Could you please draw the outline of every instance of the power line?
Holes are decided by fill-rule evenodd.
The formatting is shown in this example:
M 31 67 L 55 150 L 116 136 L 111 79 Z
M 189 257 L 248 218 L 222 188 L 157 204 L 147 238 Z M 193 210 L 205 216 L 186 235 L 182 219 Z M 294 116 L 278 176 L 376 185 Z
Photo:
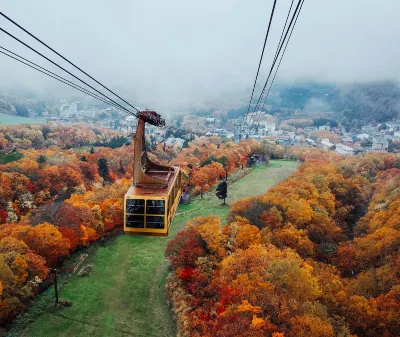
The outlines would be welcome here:
M 275 0 L 271 11 L 270 18 L 267 31 L 265 37 L 261 55 L 260 58 L 256 75 L 249 103 L 247 111 L 245 115 L 245 121 L 250 108 L 251 102 L 253 97 L 255 88 L 259 73 L 263 57 L 267 40 L 268 38 L 271 25 L 274 13 L 277 0 Z
M 127 112 L 119 107 L 102 98 L 87 91 L 80 89 L 74 85 L 72 84 L 67 83 L 67 82 L 60 79 L 35 67 L 8 54 L 0 50 L 0 54 L 1 53 L 13 59 L 30 67 L 42 73 L 59 81 L 69 86 L 73 87 L 73 88 L 82 92 L 99 100 L 116 108 L 124 112 Z M 134 115 L 136 115 L 131 112 L 130 113 Z
M 28 60 L 25 58 L 1 46 L 0 45 L 0 49 L 2 49 L 15 56 L 29 63 L 29 64 L 26 63 L 12 56 L 0 51 L 2 53 L 5 55 L 10 57 L 20 62 L 53 78 L 74 88 L 106 103 L 124 112 L 127 112 L 134 115 L 133 113 L 126 109 L 123 110 L 118 106 L 110 101 L 108 101 L 92 92 L 72 82 L 61 76 L 56 74 L 45 68 L 44 68 L 33 62 Z M 38 70 L 41 69 L 45 71 L 45 72 Z M 55 76 L 48 75 L 51 74 Z
M 295 26 L 301 10 L 304 2 L 304 0 L 302 0 L 301 6 L 300 7 L 293 25 L 287 41 L 284 49 L 277 67 L 273 78 L 270 85 L 267 93 L 264 100 L 263 104 L 264 106 L 266 102 L 271 89 L 278 71 L 284 55 L 289 42 L 293 32 Z M 259 117 L 258 118 L 259 120 Z M 257 121 L 258 123 L 258 120 Z
M 300 4 L 302 0 L 299 0 L 296 7 L 284 37 L 280 44 L 278 44 L 277 51 L 275 54 L 275 56 L 266 81 L 265 82 L 263 89 L 259 97 L 255 108 L 254 111 L 258 108 L 261 101 L 263 97 L 267 84 L 272 72 L 276 62 L 278 56 L 286 39 L 288 33 L 293 22 L 295 16 L 298 10 Z
M 137 113 L 140 113 L 139 109 L 138 109 L 122 98 L 114 92 L 100 82 L 95 79 L 76 65 L 63 56 L 38 38 L 6 15 L 4 13 L 0 12 L 0 16 L 1 15 L 9 21 L 11 22 L 22 30 L 29 35 L 52 51 L 60 57 L 79 70 L 94 81 L 113 94 L 131 107 L 137 111 Z
M 293 6 L 294 0 L 292 0 L 291 3 L 288 13 L 286 17 L 285 23 L 283 28 L 282 31 L 279 42 L 278 41 L 278 46 L 274 56 L 274 61 L 277 57 L 279 47 L 281 44 L 282 38 L 284 34 L 291 11 Z M 257 123 L 261 115 L 261 112 L 259 112 L 258 116 L 253 116 L 253 120 L 252 125 L 254 124 L 255 119 L 257 119 Z M 264 93 L 264 89 L 262 92 L 262 96 Z M 264 103 L 263 107 L 265 105 Z M 268 82 L 268 79 L 267 80 Z
M 261 94 L 260 95 L 255 108 L 254 111 L 257 109 L 263 97 L 269 79 L 271 75 L 276 62 L 278 57 L 285 42 L 288 34 L 292 26 L 294 20 L 301 4 L 303 0 L 299 0 L 296 7 L 290 22 L 287 30 L 280 46 L 278 46 L 278 50 L 274 59 L 268 75 L 267 80 L 266 80 Z M 254 119 L 251 127 L 251 129 L 254 123 Z
M 277 59 L 278 54 L 279 55 L 285 41 L 288 33 L 293 22 L 295 16 L 297 12 L 299 7 L 302 0 L 299 0 L 299 1 L 294 12 L 283 40 L 281 44 L 279 45 L 278 46 L 277 53 L 275 54 L 276 56 L 273 61 L 268 77 L 264 85 L 262 93 L 259 98 L 257 102 L 256 108 L 258 107 L 261 100 L 266 87 L 267 83 L 272 72 L 272 71 Z
M 278 43 L 278 47 L 279 46 L 282 40 L 283 35 L 289 18 L 291 11 L 291 10 L 293 6 L 294 0 L 292 0 L 291 3 L 288 13 L 286 17 L 285 23 L 281 34 L 280 39 Z M 276 58 L 277 53 L 276 51 L 275 56 Z M 301 11 L 301 8 L 300 9 Z
M 281 45 L 282 38 L 284 34 L 285 30 L 291 11 L 294 1 L 295 0 L 292 0 L 291 3 L 288 13 L 286 17 L 285 23 L 283 28 L 282 31 L 279 42 L 278 43 L 278 47 L 279 47 L 280 43 Z M 277 47 L 277 49 L 275 53 L 274 59 L 276 58 L 278 50 L 278 48 Z M 257 116 L 253 116 L 252 118 L 254 122 L 254 120 L 256 117 Z M 260 113 L 259 114 L 260 116 Z
M 44 58 L 50 62 L 66 72 L 95 91 L 104 97 L 108 99 L 123 109 L 127 109 L 121 105 L 98 90 L 84 81 L 53 61 L 27 44 L 16 37 L 2 28 L 0 28 L 0 30 L 7 34 L 7 35 L 11 37 L 28 48 Z
M 101 101 L 120 110 L 124 112 L 128 112 L 131 114 L 136 115 L 131 112 L 127 110 L 123 110 L 118 106 L 93 93 L 66 79 L 52 72 L 47 69 L 40 66 L 33 62 L 28 60 L 13 52 L 1 46 L 0 47 L 1 49 L 5 50 L 9 53 L 14 55 L 22 59 L 22 60 L 19 59 L 0 50 L 0 54 L 1 53 L 19 62 L 52 78 L 88 95 Z M 195 131 L 171 126 L 161 128 L 166 131 L 169 130 L 173 132 L 182 131 L 188 133 L 192 133 L 198 135 L 203 134 Z M 25 62 L 21 60 L 27 61 Z

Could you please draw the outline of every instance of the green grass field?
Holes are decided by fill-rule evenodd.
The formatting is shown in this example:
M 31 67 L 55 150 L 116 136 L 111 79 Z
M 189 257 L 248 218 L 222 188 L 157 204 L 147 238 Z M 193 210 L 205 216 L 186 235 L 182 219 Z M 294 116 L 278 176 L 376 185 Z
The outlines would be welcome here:
M 194 217 L 212 215 L 220 216 L 224 223 L 229 211 L 229 206 L 224 206 L 211 192 L 202 199 L 196 199 L 189 205 L 179 206 L 169 237 L 132 236 L 124 235 L 118 236 L 110 245 L 99 248 L 85 260 L 84 264 L 94 264 L 94 269 L 90 277 L 73 276 L 61 289 L 61 297 L 73 301 L 73 306 L 56 310 L 51 302 L 54 290 L 51 288 L 43 294 L 31 306 L 25 318 L 33 321 L 26 327 L 18 323 L 13 330 L 11 336 L 59 336 L 158 336 L 176 336 L 175 323 L 166 302 L 165 281 L 168 271 L 168 263 L 164 256 L 167 243 L 176 233 L 184 228 L 186 221 Z M 228 187 L 228 203 L 242 198 L 264 193 L 276 183 L 282 180 L 295 171 L 298 163 L 285 161 L 272 161 L 270 166 L 257 168 L 243 178 Z M 44 314 L 36 315 L 44 309 Z
M 29 118 L 4 114 L 0 113 L 0 125 L 24 124 L 35 124 L 44 123 L 47 121 L 43 118 Z

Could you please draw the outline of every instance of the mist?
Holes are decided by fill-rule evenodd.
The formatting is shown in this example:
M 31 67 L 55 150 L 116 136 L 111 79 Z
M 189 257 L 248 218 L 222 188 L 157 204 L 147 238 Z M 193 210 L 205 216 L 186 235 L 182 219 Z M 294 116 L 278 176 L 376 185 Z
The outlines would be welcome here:
M 159 0 L 145 1 L 121 0 L 117 2 L 98 0 L 60 2 L 48 0 L 3 0 L 0 10 L 97 79 L 137 106 L 153 108 L 166 113 L 198 108 L 221 107 L 233 107 L 249 100 L 273 1 L 257 0 L 248 2 L 240 0 L 203 1 L 199 2 L 178 0 L 166 1 Z M 339 84 L 389 80 L 400 81 L 400 45 L 400 23 L 398 19 L 400 4 L 399 0 L 355 0 L 349 1 L 306 0 L 278 74 L 276 83 L 289 83 L 299 81 L 315 81 Z M 45 95 L 55 95 L 61 99 L 76 95 L 76 91 L 0 54 L 0 86 L 2 90 L 28 89 Z M 265 82 L 290 4 L 288 0 L 278 2 L 259 79 Z M 0 32 L 0 45 L 68 78 L 68 75 Z M 82 78 L 84 76 L 1 17 L 0 26 L 23 40 Z

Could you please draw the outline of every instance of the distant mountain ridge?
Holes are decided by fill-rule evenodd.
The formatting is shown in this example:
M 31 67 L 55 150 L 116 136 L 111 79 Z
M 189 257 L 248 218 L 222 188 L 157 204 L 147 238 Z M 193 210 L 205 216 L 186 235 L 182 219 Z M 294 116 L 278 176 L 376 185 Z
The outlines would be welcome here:
M 363 124 L 374 121 L 378 122 L 382 122 L 390 120 L 394 118 L 400 118 L 400 84 L 393 82 L 376 82 L 369 83 L 346 85 L 339 86 L 328 84 L 314 83 L 282 84 L 277 86 L 272 90 L 267 103 L 271 108 L 265 109 L 266 112 L 274 114 L 280 114 L 284 113 L 285 118 L 290 118 L 291 113 L 286 110 L 293 110 L 292 113 L 299 112 L 310 115 L 325 113 L 330 113 L 336 119 L 346 125 L 352 127 L 358 127 Z M 236 118 L 245 114 L 247 110 L 247 105 L 243 105 L 234 109 L 228 110 L 228 118 Z M 255 105 L 258 96 L 253 101 Z

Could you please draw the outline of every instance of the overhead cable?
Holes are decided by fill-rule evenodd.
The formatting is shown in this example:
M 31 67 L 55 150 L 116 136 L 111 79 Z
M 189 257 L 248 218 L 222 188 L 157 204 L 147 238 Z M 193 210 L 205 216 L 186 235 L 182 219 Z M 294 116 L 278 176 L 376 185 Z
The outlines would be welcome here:
M 291 3 L 288 13 L 286 17 L 285 23 L 283 28 L 282 31 L 278 44 L 275 54 L 274 59 L 277 57 L 278 50 L 282 40 L 285 30 L 290 14 L 293 6 L 294 0 L 292 0 Z M 253 120 L 253 123 L 256 118 L 257 118 L 255 114 L 254 114 L 250 120 L 249 122 L 250 122 Z M 259 111 L 258 116 L 259 117 L 261 113 Z M 262 93 L 263 95 L 263 92 Z
M 53 78 L 57 79 L 62 82 L 66 84 L 68 84 L 72 87 L 85 93 L 110 105 L 123 111 L 134 115 L 132 112 L 126 109 L 123 110 L 118 106 L 110 101 L 108 101 L 92 92 L 83 87 L 82 87 L 55 73 L 19 55 L 1 46 L 0 45 L 0 49 L 4 50 L 10 54 L 11 54 L 19 58 L 18 60 L 15 58 L 3 52 L 2 53 L 26 65 L 30 66 L 29 64 L 30 64 L 34 66 L 30 67 L 36 70 L 37 70 L 41 69 L 46 72 L 48 72 L 44 74 L 48 75 Z M 19 60 L 21 59 L 29 63 L 28 65 L 27 63 L 26 63 Z M 53 75 L 55 76 L 50 76 L 49 74 Z
M 101 97 L 90 92 L 85 89 L 79 89 L 82 87 L 79 87 L 71 82 L 66 80 L 65 81 L 55 76 L 51 75 L 51 72 L 47 73 L 44 71 L 37 68 L 36 67 L 17 58 L 0 50 L 0 54 L 1 53 L 13 59 L 30 67 L 42 73 L 59 81 L 71 87 L 97 99 L 118 109 L 124 112 L 128 112 L 127 111 L 120 108 L 120 107 L 102 98 Z M 136 115 L 133 113 L 128 111 L 131 114 Z M 5 49 L 5 48 L 0 47 L 0 48 Z
M 302 3 L 302 0 L 299 0 L 296 7 L 290 22 L 288 28 L 282 41 L 282 42 L 278 48 L 276 55 L 274 59 L 268 75 L 267 80 L 266 80 L 262 91 L 259 97 L 255 108 L 254 111 L 256 111 L 263 97 L 268 81 L 271 75 L 277 59 L 286 40 L 287 36 L 295 18 L 301 3 Z
M 254 93 L 258 77 L 261 65 L 262 62 L 265 49 L 266 43 L 268 39 L 270 29 L 274 13 L 276 5 L 277 0 L 275 0 L 273 4 L 273 5 L 270 16 L 268 27 L 265 37 L 261 55 L 260 58 L 256 75 L 249 103 L 247 111 L 245 115 L 245 121 L 247 116 L 247 115 L 249 112 Z
M 113 91 L 94 78 L 86 72 L 84 71 L 79 67 L 70 61 L 65 57 L 52 48 L 44 42 L 38 38 L 13 20 L 4 14 L 4 13 L 0 12 L 1 17 L 2 16 L 22 30 L 36 40 L 56 54 L 63 59 L 80 71 L 90 78 L 105 89 L 120 99 L 125 103 L 135 110 L 139 113 L 140 113 L 139 109 L 138 109 L 118 95 Z
M 2 31 L 17 41 L 36 53 L 44 58 L 59 68 L 66 72 L 70 75 L 86 85 L 107 99 L 108 99 L 123 109 L 127 109 L 121 105 L 98 90 L 70 72 L 61 66 L 44 55 L 35 49 L 16 37 L 2 28 L 0 26 L 0 31 Z
M 273 84 L 278 71 L 284 55 L 289 42 L 293 32 L 295 26 L 301 10 L 304 2 L 304 0 L 302 0 L 302 2 L 300 8 L 298 12 L 290 33 L 284 49 L 279 61 L 278 65 L 276 69 L 272 80 L 267 93 L 264 100 L 263 104 L 264 106 L 266 102 Z M 259 118 L 259 116 L 257 121 L 258 123 Z

